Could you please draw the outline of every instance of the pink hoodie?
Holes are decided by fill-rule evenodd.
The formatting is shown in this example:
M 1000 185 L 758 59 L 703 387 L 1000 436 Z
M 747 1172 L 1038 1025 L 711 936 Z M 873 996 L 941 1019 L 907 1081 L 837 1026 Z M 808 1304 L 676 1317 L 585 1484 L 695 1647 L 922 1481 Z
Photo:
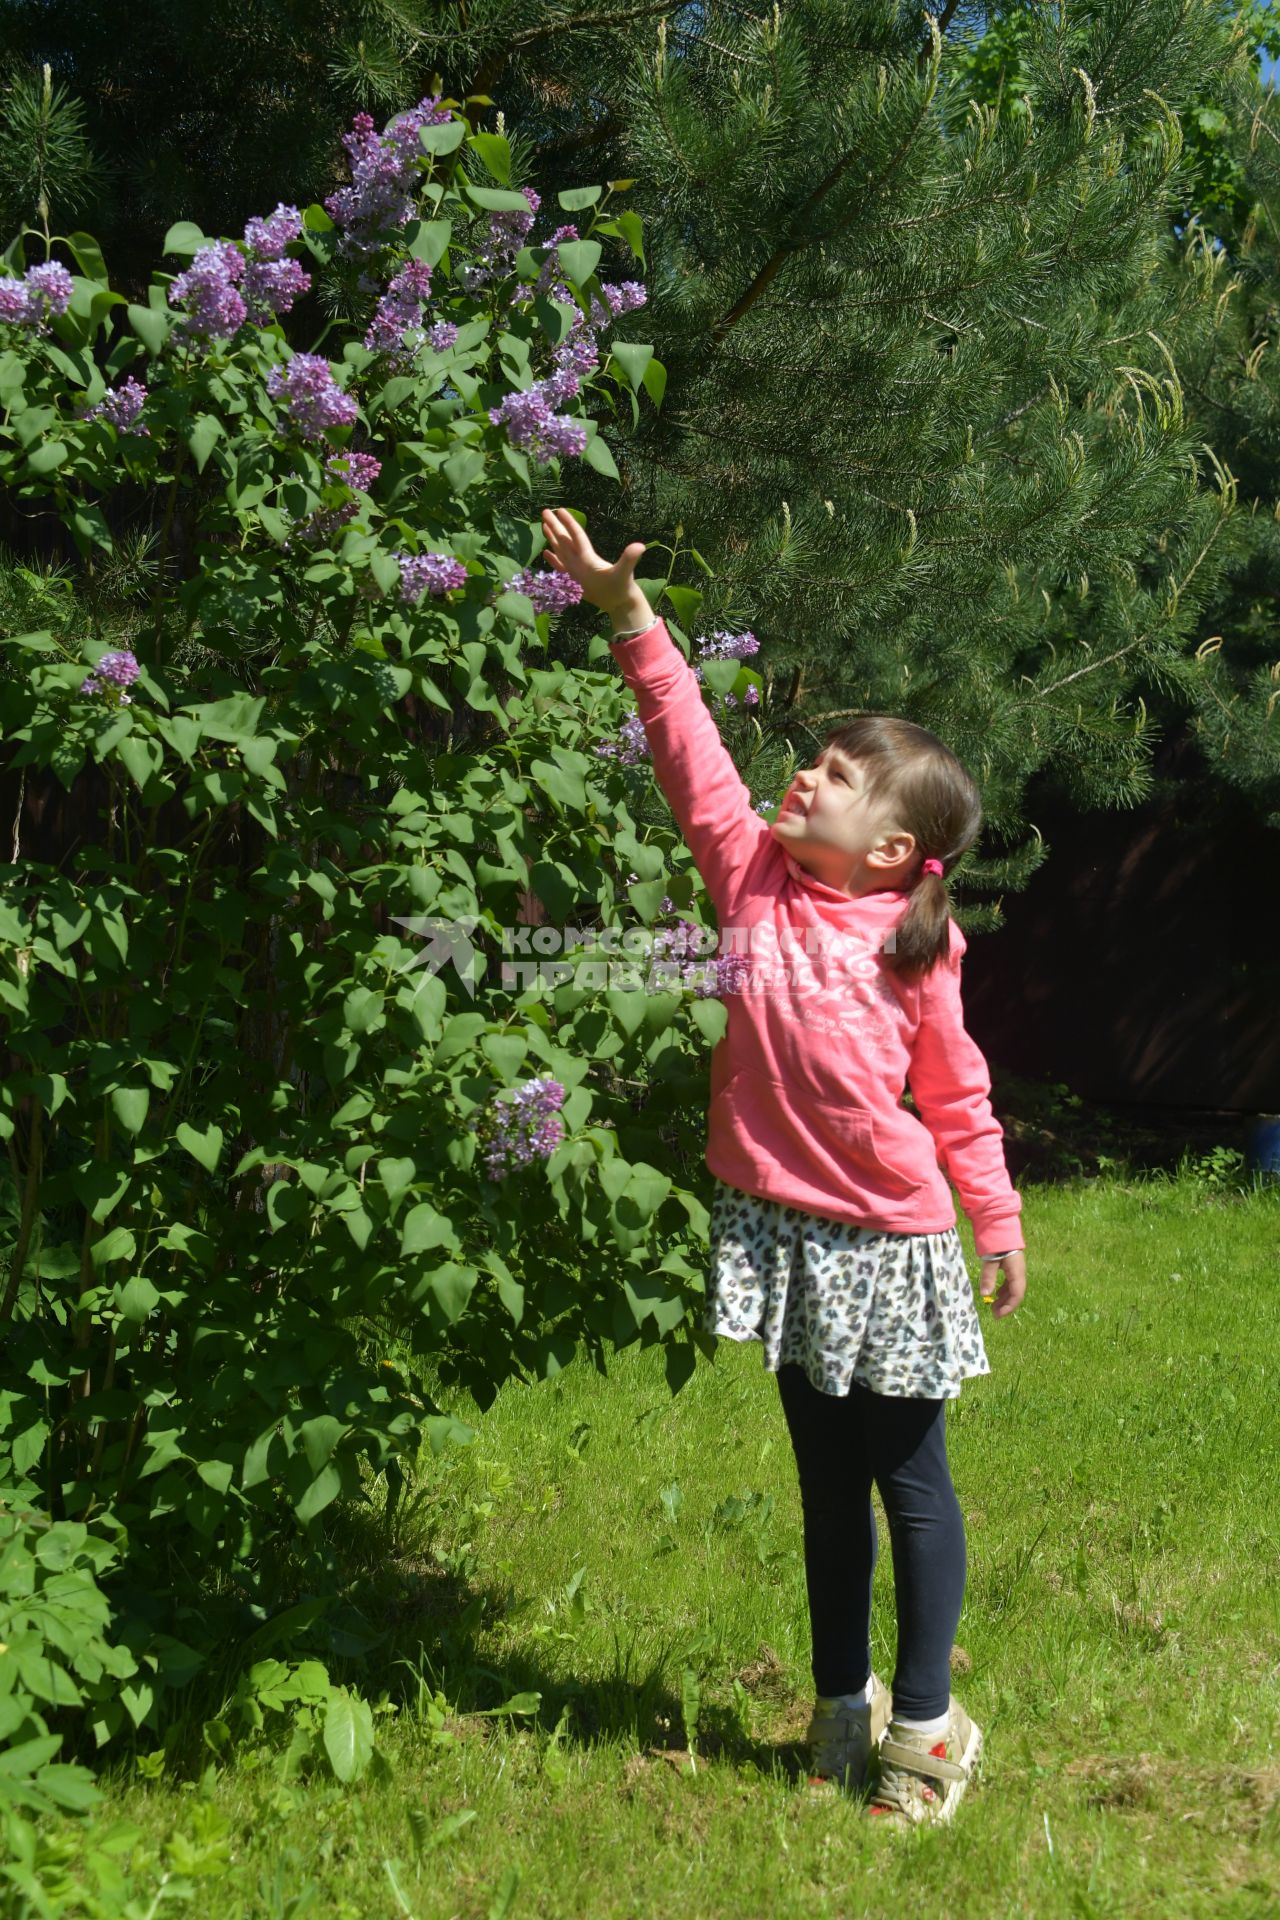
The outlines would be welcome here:
M 1022 1248 L 1021 1198 L 1009 1179 L 984 1056 L 963 1026 L 959 968 L 967 942 L 953 918 L 950 955 L 913 986 L 899 981 L 878 953 L 909 908 L 909 893 L 891 888 L 854 898 L 816 879 L 794 859 L 758 814 L 703 699 L 701 684 L 660 618 L 640 635 L 610 642 L 611 651 L 636 699 L 657 776 L 715 907 L 721 952 L 748 955 L 751 972 L 738 991 L 723 995 L 729 1023 L 712 1056 L 706 1163 L 712 1175 L 742 1191 L 871 1229 L 932 1234 L 956 1225 L 950 1179 L 972 1224 L 978 1255 Z M 899 1104 L 908 1082 L 920 1117 Z

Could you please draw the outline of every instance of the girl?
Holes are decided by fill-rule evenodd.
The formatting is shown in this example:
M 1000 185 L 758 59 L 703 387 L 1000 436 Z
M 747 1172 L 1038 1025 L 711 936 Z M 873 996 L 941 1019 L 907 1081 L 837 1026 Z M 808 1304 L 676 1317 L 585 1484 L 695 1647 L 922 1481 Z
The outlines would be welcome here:
M 985 1061 L 963 1026 L 959 965 L 967 943 L 949 912 L 945 870 L 979 837 L 980 795 L 965 768 L 933 734 L 903 719 L 865 713 L 832 733 L 813 765 L 797 772 L 772 823 L 762 821 L 720 737 L 693 671 L 633 579 L 645 543 L 635 542 L 610 566 L 567 510 L 543 510 L 547 555 L 613 623 L 612 653 L 635 696 L 657 776 L 717 910 L 721 950 L 750 956 L 741 990 L 725 996 L 728 1025 L 712 1056 L 706 1163 L 715 1180 L 705 1326 L 713 1335 L 762 1341 L 764 1366 L 775 1374 L 798 1468 L 817 1701 L 807 1734 L 813 1778 L 857 1791 L 874 1775 L 869 1811 L 890 1826 L 950 1820 L 981 1756 L 982 1733 L 950 1691 L 950 1655 L 966 1582 L 965 1532 L 945 1452 L 944 1409 L 965 1378 L 990 1373 L 958 1234 L 949 1180 L 960 1194 L 984 1269 L 1004 1268 L 995 1317 L 1015 1312 L 1026 1291 L 1020 1198 L 1009 1179 Z M 892 1697 L 870 1669 L 870 1608 L 878 1541 L 870 1488 L 876 1483 L 889 1518 L 898 1620 L 898 1650 Z M 900 1105 L 908 1081 L 916 1112 Z

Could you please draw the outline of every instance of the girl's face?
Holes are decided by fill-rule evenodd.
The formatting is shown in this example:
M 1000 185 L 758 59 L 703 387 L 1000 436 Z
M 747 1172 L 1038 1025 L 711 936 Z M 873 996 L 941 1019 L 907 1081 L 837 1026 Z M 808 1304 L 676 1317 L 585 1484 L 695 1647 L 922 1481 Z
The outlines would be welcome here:
M 826 748 L 811 767 L 797 771 L 770 828 L 801 866 L 825 883 L 853 894 L 904 886 L 915 865 L 917 849 L 914 837 L 896 820 L 893 803 L 887 796 L 874 803 L 866 794 L 866 775 L 858 762 L 834 748 Z

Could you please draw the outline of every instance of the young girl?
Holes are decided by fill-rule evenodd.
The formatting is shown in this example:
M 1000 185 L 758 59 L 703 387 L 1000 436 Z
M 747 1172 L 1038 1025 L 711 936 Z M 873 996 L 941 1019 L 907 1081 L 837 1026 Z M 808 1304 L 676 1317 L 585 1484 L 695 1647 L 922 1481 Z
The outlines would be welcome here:
M 656 774 L 717 910 L 721 950 L 749 956 L 741 989 L 725 996 L 728 1028 L 713 1052 L 706 1163 L 715 1180 L 705 1328 L 734 1340 L 761 1339 L 765 1369 L 775 1373 L 798 1468 L 817 1703 L 807 1732 L 813 1778 L 857 1791 L 873 1776 L 869 1811 L 889 1826 L 949 1820 L 981 1757 L 982 1733 L 950 1691 L 950 1657 L 966 1581 L 965 1532 L 946 1457 L 944 1411 L 965 1378 L 990 1373 L 948 1184 L 958 1189 L 985 1272 L 1004 1269 L 994 1316 L 1013 1313 L 1026 1292 L 1020 1197 L 1009 1180 L 984 1057 L 963 1026 L 959 966 L 967 943 L 949 912 L 945 870 L 979 837 L 981 798 L 967 770 L 932 733 L 903 719 L 865 713 L 831 734 L 814 764 L 797 772 L 772 823 L 756 814 L 690 666 L 633 580 L 645 544 L 636 541 L 610 566 L 567 510 L 543 510 L 549 565 L 570 575 L 613 623 L 612 653 L 636 698 Z M 871 1485 L 877 1485 L 889 1520 L 898 1618 L 898 1650 L 892 1697 L 870 1669 L 870 1615 L 877 1540 Z M 900 1105 L 908 1082 L 916 1112 Z

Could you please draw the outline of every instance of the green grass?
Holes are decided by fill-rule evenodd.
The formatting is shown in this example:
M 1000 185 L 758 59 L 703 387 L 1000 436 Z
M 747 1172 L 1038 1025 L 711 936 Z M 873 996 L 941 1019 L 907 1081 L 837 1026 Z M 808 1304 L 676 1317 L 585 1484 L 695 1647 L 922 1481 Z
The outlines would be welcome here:
M 984 1326 L 993 1375 L 970 1383 L 948 1411 L 948 1448 L 968 1534 L 968 1588 L 953 1661 L 956 1690 L 985 1732 L 985 1767 L 949 1829 L 897 1836 L 876 1828 L 857 1804 L 807 1792 L 801 1740 L 812 1698 L 798 1494 L 778 1393 L 757 1346 L 724 1343 L 672 1402 L 657 1350 L 620 1353 L 604 1379 L 579 1362 L 547 1385 L 507 1388 L 483 1417 L 458 1393 L 441 1398 L 480 1428 L 474 1445 L 424 1463 L 420 1503 L 392 1541 L 379 1513 L 344 1518 L 350 1563 L 394 1645 L 380 1676 L 391 1694 L 376 1726 L 392 1772 L 345 1789 L 326 1778 L 281 1779 L 282 1734 L 184 1777 L 108 1775 L 109 1804 L 88 1823 L 46 1822 L 43 1833 L 69 1884 L 95 1884 L 87 1856 L 117 1820 L 138 1830 L 115 1864 L 143 1917 L 167 1874 L 203 1875 L 192 1904 L 216 1901 L 217 1917 L 535 1916 L 882 1916 L 920 1909 L 945 1916 L 1273 1916 L 1280 1912 L 1280 1477 L 1276 1453 L 1280 1193 L 1235 1194 L 1189 1179 L 1024 1189 L 1030 1288 L 1019 1314 Z M 889 1538 L 882 1513 L 873 1645 L 877 1673 L 892 1680 L 895 1636 Z M 478 1717 L 529 1689 L 543 1696 L 536 1715 Z M 682 1701 L 689 1675 L 700 1695 L 691 1767 Z

